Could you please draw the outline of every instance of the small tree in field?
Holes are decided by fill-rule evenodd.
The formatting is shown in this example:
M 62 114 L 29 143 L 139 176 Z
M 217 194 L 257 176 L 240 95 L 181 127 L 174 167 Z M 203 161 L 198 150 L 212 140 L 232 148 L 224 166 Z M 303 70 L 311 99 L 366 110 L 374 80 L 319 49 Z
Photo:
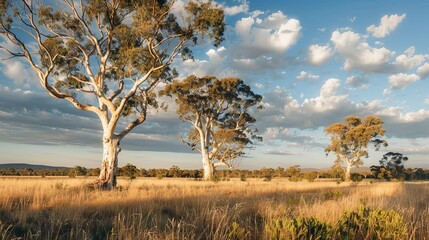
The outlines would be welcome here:
M 48 6 L 45 1 L 20 0 L 14 1 L 0 0 L 0 36 L 7 40 L 9 44 L 0 43 L 0 48 L 11 56 L 24 59 L 34 70 L 41 85 L 52 97 L 66 100 L 78 109 L 94 113 L 99 119 L 103 130 L 102 137 L 103 153 L 99 184 L 107 189 L 116 186 L 116 176 L 120 141 L 137 126 L 146 120 L 148 109 L 159 107 L 155 97 L 155 88 L 159 82 L 172 80 L 177 73 L 170 66 L 178 54 L 185 59 L 193 57 L 189 48 L 196 44 L 198 39 L 205 36 L 214 40 L 214 45 L 218 46 L 223 39 L 224 27 L 224 14 L 222 9 L 210 1 L 191 0 L 184 6 L 183 14 L 178 21 L 172 11 L 175 0 L 82 0 L 78 1 L 70 0 L 55 1 L 55 7 Z
M 390 178 L 394 178 L 402 180 L 405 178 L 405 169 L 404 164 L 408 159 L 409 158 L 400 153 L 389 152 L 385 154 L 384 154 L 382 158 L 379 162 L 380 162 L 380 166 L 371 166 L 371 169 L 373 173 L 377 176 L 388 176 L 384 178 L 386 178 L 390 181 Z M 388 172 L 390 174 L 381 174 L 384 172 Z
M 345 180 L 350 182 L 350 173 L 352 167 L 358 167 L 363 163 L 361 159 L 363 157 L 368 157 L 368 152 L 367 148 L 370 143 L 373 143 L 377 151 L 381 145 L 387 146 L 387 141 L 379 139 L 384 135 L 385 131 L 382 127 L 383 122 L 380 118 L 373 116 L 367 116 L 364 118 L 357 116 L 348 116 L 344 118 L 345 122 L 338 122 L 331 125 L 325 129 L 325 133 L 330 137 L 331 143 L 325 150 L 326 153 L 333 152 L 337 155 L 338 161 L 347 163 L 345 174 Z
M 261 139 L 250 126 L 256 121 L 249 111 L 254 106 L 259 104 L 263 97 L 252 92 L 249 86 L 245 84 L 242 80 L 235 78 L 230 78 L 218 79 L 212 76 L 201 77 L 191 76 L 181 81 L 175 81 L 165 87 L 161 94 L 166 95 L 173 95 L 178 106 L 177 113 L 182 121 L 187 121 L 192 123 L 193 127 L 191 128 L 187 137 L 184 141 L 194 150 L 201 152 L 204 173 L 203 180 L 212 180 L 215 167 L 220 166 L 233 167 L 233 160 L 244 154 L 243 150 L 249 145 L 253 144 L 252 139 Z

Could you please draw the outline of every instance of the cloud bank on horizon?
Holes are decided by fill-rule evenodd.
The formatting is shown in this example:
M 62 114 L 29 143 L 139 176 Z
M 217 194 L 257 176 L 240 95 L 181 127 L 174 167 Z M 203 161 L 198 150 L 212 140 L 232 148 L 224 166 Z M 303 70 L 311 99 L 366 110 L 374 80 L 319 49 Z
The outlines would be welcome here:
M 257 113 L 257 127 L 265 141 L 250 152 L 250 158 L 242 159 L 242 167 L 283 166 L 299 164 L 304 167 L 332 165 L 332 159 L 326 159 L 323 151 L 329 141 L 322 131 L 325 127 L 350 115 L 377 115 L 385 121 L 386 137 L 390 144 L 388 150 L 407 154 L 415 166 L 429 166 L 426 156 L 429 150 L 429 107 L 429 45 L 429 27 L 425 24 L 429 17 L 424 11 L 429 4 L 421 0 L 413 4 L 403 1 L 386 8 L 381 1 L 366 0 L 353 3 L 328 1 L 324 2 L 291 1 L 271 3 L 241 0 L 222 2 L 228 25 L 226 39 L 217 49 L 206 43 L 194 50 L 195 60 L 177 61 L 174 64 L 182 78 L 190 74 L 242 78 L 264 97 L 264 110 Z M 50 98 L 39 86 L 31 69 L 18 59 L 14 58 L 0 62 L 0 141 L 24 150 L 27 145 L 55 145 L 59 153 L 51 159 L 60 156 L 62 145 L 90 146 L 98 150 L 100 128 L 98 121 L 90 114 L 76 110 L 66 102 Z M 163 152 L 191 153 L 178 139 L 189 128 L 178 120 L 172 102 L 168 112 L 152 112 L 150 119 L 133 132 L 122 145 L 124 150 L 145 151 L 143 155 L 147 156 L 156 151 L 159 158 Z M 150 161 L 138 162 L 140 157 L 136 156 L 127 160 L 139 166 L 152 166 Z M 86 165 L 76 154 L 69 165 Z M 185 0 L 178 0 L 175 5 L 178 12 Z M 377 157 L 367 161 L 373 164 L 378 162 Z M 5 159 L 1 161 L 25 161 L 21 159 Z M 7 44 L 5 39 L 0 39 L 1 44 Z M 5 53 L 0 53 L 1 59 L 5 58 Z M 120 159 L 124 165 L 128 161 Z M 200 166 L 197 160 L 195 166 Z

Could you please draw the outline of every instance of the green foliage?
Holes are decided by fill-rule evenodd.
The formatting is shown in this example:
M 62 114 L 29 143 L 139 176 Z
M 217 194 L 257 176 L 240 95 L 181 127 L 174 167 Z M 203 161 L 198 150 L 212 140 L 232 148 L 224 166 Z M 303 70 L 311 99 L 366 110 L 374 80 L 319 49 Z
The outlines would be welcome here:
M 214 76 L 197 77 L 193 75 L 181 80 L 176 80 L 166 86 L 160 93 L 161 96 L 169 96 L 174 97 L 178 108 L 176 112 L 181 120 L 186 122 L 190 122 L 192 125 L 186 138 L 182 140 L 193 150 L 197 150 L 202 154 L 205 164 L 212 164 L 213 167 L 222 166 L 233 168 L 235 159 L 243 155 L 246 148 L 251 148 L 255 140 L 262 140 L 262 137 L 257 135 L 257 131 L 253 126 L 256 120 L 252 114 L 253 110 L 262 100 L 262 96 L 255 94 L 243 80 L 236 78 L 228 78 L 218 79 Z M 205 178 L 209 179 L 212 178 L 211 173 L 206 173 Z
M 128 177 L 130 179 L 135 179 L 138 172 L 138 171 L 137 167 L 129 163 L 127 164 L 121 168 L 122 174 L 124 176 Z
M 80 166 L 75 166 L 74 168 L 70 169 L 69 173 L 69 177 L 71 178 L 75 178 L 77 176 L 82 176 L 86 175 L 88 170 L 84 167 Z
M 318 173 L 315 171 L 311 171 L 309 172 L 305 172 L 304 175 L 304 179 L 305 179 L 309 182 L 314 182 L 314 180 L 318 177 Z
M 240 240 L 245 239 L 246 235 L 246 229 L 242 227 L 236 222 L 234 221 L 231 225 L 229 230 L 228 239 L 233 240 Z
M 361 174 L 357 173 L 352 173 L 351 176 L 351 180 L 352 182 L 357 184 L 358 183 L 362 181 L 363 181 L 363 176 Z
M 380 162 L 380 166 L 371 166 L 371 170 L 374 176 L 379 179 L 384 179 L 388 181 L 392 180 L 393 179 L 403 180 L 408 178 L 406 170 L 404 166 L 404 164 L 408 159 L 409 158 L 400 153 L 389 152 L 385 154 L 384 154 L 382 159 L 378 162 Z
M 271 168 L 262 168 L 261 171 L 261 177 L 263 177 L 264 181 L 271 181 L 274 176 L 274 174 L 275 170 Z
M 343 239 L 347 240 L 362 239 L 389 239 L 394 240 L 407 239 L 408 235 L 408 231 L 406 225 L 403 221 L 402 217 L 396 212 L 392 210 L 373 210 L 367 207 L 362 206 L 357 211 L 345 212 L 334 226 L 328 223 L 320 221 L 313 217 L 304 218 L 300 217 L 286 218 L 281 218 L 273 220 L 265 225 L 265 231 L 269 239 L 275 240 L 280 239 Z
M 337 189 L 334 189 L 330 190 L 323 192 L 323 196 L 325 200 L 337 200 L 341 198 L 342 196 L 343 198 L 344 192 L 341 190 Z
M 289 180 L 293 182 L 297 182 L 301 180 L 303 178 L 303 174 L 301 170 L 300 165 L 293 165 L 284 171 L 284 176 L 288 177 Z
M 265 230 L 269 239 L 273 240 L 292 239 L 298 240 L 319 239 L 329 239 L 333 234 L 333 227 L 326 222 L 322 222 L 313 217 L 305 218 L 298 217 L 290 218 L 281 218 L 273 220 L 267 224 L 266 223 Z
M 384 122 L 380 118 L 373 116 L 367 116 L 364 118 L 357 116 L 348 116 L 344 118 L 344 122 L 338 122 L 328 126 L 325 130 L 326 135 L 330 137 L 331 142 L 325 149 L 326 155 L 333 151 L 337 156 L 337 162 L 345 161 L 349 167 L 358 167 L 363 164 L 361 157 L 368 157 L 367 146 L 371 143 L 373 143 L 377 150 L 382 145 L 387 146 L 387 141 L 380 139 L 384 135 L 385 131 L 382 127 Z M 350 180 L 349 170 L 346 174 L 346 180 Z
M 362 206 L 357 211 L 347 212 L 343 213 L 343 214 L 337 223 L 338 232 L 342 239 L 407 239 L 407 227 L 402 218 L 398 213 L 393 210 L 372 210 L 368 207 Z

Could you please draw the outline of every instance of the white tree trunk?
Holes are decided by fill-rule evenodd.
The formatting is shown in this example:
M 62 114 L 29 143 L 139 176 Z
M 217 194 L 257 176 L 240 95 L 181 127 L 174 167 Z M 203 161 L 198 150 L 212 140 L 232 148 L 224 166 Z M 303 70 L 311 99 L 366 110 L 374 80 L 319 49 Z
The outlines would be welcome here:
M 100 185 L 103 189 L 111 189 L 116 187 L 117 183 L 117 179 L 118 155 L 121 150 L 119 146 L 119 139 L 112 137 L 103 137 L 103 157 L 102 162 L 101 169 L 98 181 Z
M 203 179 L 204 181 L 208 181 L 213 180 L 214 176 L 214 167 L 212 163 L 209 158 L 208 154 L 203 154 L 202 163 L 203 161 Z
M 352 164 L 348 162 L 347 163 L 345 174 L 345 181 L 350 181 L 351 177 L 351 172 Z

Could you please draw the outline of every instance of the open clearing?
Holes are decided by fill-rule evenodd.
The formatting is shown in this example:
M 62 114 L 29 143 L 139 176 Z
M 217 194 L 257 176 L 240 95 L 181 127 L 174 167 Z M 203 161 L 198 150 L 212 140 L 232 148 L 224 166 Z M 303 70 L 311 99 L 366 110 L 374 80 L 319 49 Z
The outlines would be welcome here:
M 394 210 L 402 216 L 408 230 L 409 239 L 426 239 L 429 234 L 429 182 L 363 182 L 356 185 L 345 183 L 338 184 L 334 181 L 298 182 L 290 182 L 285 179 L 276 179 L 266 182 L 261 179 L 250 179 L 243 181 L 236 179 L 218 182 L 203 182 L 190 179 L 168 179 L 138 178 L 131 181 L 125 178 L 119 179 L 120 191 L 103 191 L 85 190 L 81 186 L 93 182 L 96 178 L 32 177 L 0 177 L 0 239 L 12 239 L 18 237 L 26 239 L 233 239 L 233 232 L 242 229 L 241 238 L 248 239 L 268 239 L 264 226 L 274 218 L 295 216 L 312 217 L 332 223 L 338 220 L 344 211 L 352 211 L 364 205 L 373 209 Z

